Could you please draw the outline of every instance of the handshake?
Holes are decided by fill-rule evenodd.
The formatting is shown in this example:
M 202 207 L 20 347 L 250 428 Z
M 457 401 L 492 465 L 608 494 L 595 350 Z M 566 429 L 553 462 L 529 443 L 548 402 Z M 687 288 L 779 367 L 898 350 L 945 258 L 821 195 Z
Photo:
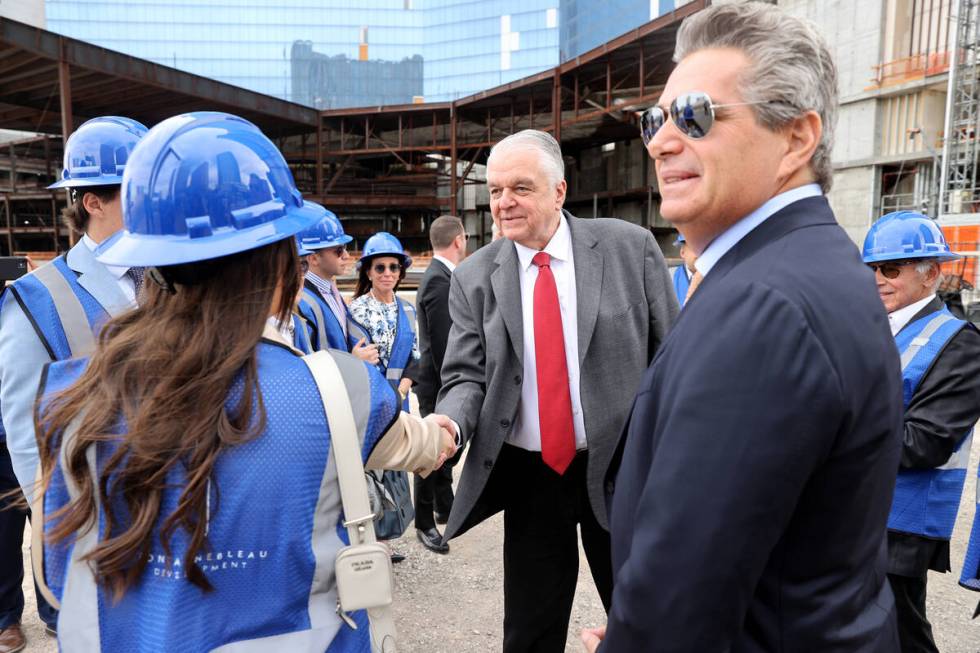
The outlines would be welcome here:
M 458 449 L 459 441 L 456 424 L 448 416 L 439 414 L 430 414 L 424 420 L 434 422 L 440 427 L 441 442 L 440 453 L 436 464 L 433 468 L 433 471 L 439 469 L 444 463 L 455 455 Z

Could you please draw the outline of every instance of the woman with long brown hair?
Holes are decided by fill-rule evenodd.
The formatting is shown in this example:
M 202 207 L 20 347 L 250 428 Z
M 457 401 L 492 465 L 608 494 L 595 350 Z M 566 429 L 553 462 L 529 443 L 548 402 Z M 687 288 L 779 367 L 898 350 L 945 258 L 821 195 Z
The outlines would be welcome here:
M 46 372 L 37 416 L 46 517 L 45 576 L 60 604 L 59 639 L 63 651 L 248 651 L 263 650 L 358 651 L 366 649 L 368 631 L 364 612 L 339 612 L 333 565 L 346 537 L 330 432 L 321 395 L 305 361 L 267 318 L 287 323 L 300 281 L 294 234 L 321 218 L 324 209 L 302 201 L 281 154 L 252 123 L 223 113 L 197 113 L 170 118 L 151 130 L 129 159 L 123 183 L 125 230 L 100 250 L 104 263 L 147 266 L 149 279 L 138 307 L 106 324 L 92 359 L 52 364 Z M 353 406 L 359 447 L 367 468 L 436 468 L 456 447 L 434 420 L 420 421 L 399 411 L 398 397 L 375 369 L 344 353 L 332 352 Z

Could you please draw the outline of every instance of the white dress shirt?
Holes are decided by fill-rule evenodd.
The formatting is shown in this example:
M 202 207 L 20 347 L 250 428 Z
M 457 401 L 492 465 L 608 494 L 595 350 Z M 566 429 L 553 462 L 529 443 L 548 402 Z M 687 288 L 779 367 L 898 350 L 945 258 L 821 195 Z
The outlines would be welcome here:
M 433 255 L 433 259 L 441 262 L 448 268 L 451 273 L 456 269 L 456 264 L 444 257 L 440 255 Z
M 580 394 L 580 377 L 577 330 L 577 298 L 573 255 L 570 231 L 566 219 L 562 216 L 557 230 L 543 251 L 551 256 L 551 269 L 556 283 L 561 316 L 574 430 L 577 450 L 586 449 L 587 443 Z M 521 245 L 514 242 L 520 265 L 519 270 L 523 325 L 523 381 L 517 417 L 512 429 L 506 439 L 508 443 L 527 450 L 541 451 L 541 437 L 539 421 L 534 328 L 534 289 L 539 269 L 531 260 L 538 251 Z
M 818 184 L 808 184 L 784 192 L 775 196 L 754 211 L 731 226 L 724 232 L 713 240 L 695 261 L 695 268 L 701 273 L 702 277 L 706 277 L 715 264 L 733 247 L 754 229 L 774 214 L 793 203 L 805 198 L 822 196 L 822 192 Z
M 117 282 L 125 297 L 131 302 L 135 302 L 136 291 L 133 279 L 126 274 L 130 268 L 129 266 L 116 266 L 104 265 L 111 275 L 116 278 Z M 94 253 L 98 245 L 91 237 L 86 234 L 82 236 L 82 241 L 89 250 Z
M 934 294 L 912 304 L 888 314 L 889 325 L 893 336 L 897 335 L 900 330 L 905 327 L 914 316 L 936 297 Z

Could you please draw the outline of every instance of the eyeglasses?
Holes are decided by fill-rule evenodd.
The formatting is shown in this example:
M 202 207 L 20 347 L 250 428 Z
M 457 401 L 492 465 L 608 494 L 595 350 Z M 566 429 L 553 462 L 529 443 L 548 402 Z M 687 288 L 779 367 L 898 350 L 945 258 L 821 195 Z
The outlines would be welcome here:
M 386 270 L 392 273 L 398 273 L 402 267 L 400 263 L 391 263 L 386 266 L 381 263 L 377 263 L 372 266 L 373 271 L 377 274 L 383 274 Z
M 347 247 L 344 245 L 339 245 L 326 250 L 337 256 L 343 256 L 347 251 Z
M 903 267 L 917 263 L 914 261 L 904 260 L 906 261 L 888 261 L 877 263 L 870 263 L 866 265 L 874 272 L 880 271 L 883 276 L 887 279 L 895 279 L 899 277 Z
M 768 100 L 749 102 L 714 104 L 707 93 L 698 90 L 675 97 L 668 110 L 671 118 L 678 130 L 688 137 L 695 140 L 704 138 L 708 133 L 715 122 L 715 109 L 776 103 L 782 103 L 777 100 Z M 645 145 L 649 145 L 656 134 L 666 123 L 666 113 L 661 106 L 653 106 L 643 111 L 640 115 L 641 134 Z

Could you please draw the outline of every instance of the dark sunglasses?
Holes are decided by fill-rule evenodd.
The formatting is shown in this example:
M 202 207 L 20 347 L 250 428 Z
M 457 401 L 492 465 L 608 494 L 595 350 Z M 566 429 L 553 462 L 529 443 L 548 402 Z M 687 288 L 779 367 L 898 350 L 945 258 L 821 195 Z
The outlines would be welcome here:
M 895 279 L 900 276 L 903 267 L 916 263 L 916 261 L 888 261 L 877 263 L 870 263 L 866 265 L 874 272 L 880 271 L 883 276 L 887 279 Z
M 337 256 L 341 256 L 348 251 L 346 245 L 335 246 L 326 250 L 330 252 Z
M 714 104 L 706 92 L 694 91 L 676 97 L 668 109 L 670 117 L 679 131 L 691 139 L 702 139 L 708 134 L 715 120 L 715 109 L 775 103 L 780 101 L 770 100 L 720 104 Z M 656 134 L 666 123 L 667 113 L 661 106 L 653 106 L 643 111 L 640 115 L 641 134 L 645 145 L 649 145 Z
M 381 263 L 377 263 L 372 266 L 373 271 L 377 274 L 383 274 L 386 270 L 392 273 L 396 273 L 400 271 L 402 267 L 400 263 L 391 263 L 386 266 Z

